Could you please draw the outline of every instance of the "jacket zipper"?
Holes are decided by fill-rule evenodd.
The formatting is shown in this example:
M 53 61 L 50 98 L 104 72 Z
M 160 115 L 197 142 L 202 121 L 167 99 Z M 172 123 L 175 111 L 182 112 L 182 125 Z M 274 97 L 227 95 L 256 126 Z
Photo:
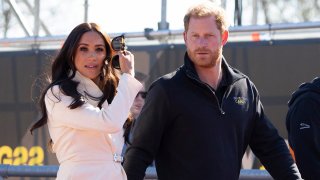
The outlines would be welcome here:
M 218 104 L 219 110 L 222 115 L 226 114 L 225 113 L 222 108 L 221 106 L 226 93 L 224 93 L 221 104 L 220 104 L 218 99 L 215 93 L 216 92 L 213 92 L 211 88 L 208 84 L 204 83 L 193 77 L 187 73 L 187 76 L 192 79 L 201 84 L 206 86 L 212 93 L 214 96 Z M 229 90 L 229 87 L 228 88 Z

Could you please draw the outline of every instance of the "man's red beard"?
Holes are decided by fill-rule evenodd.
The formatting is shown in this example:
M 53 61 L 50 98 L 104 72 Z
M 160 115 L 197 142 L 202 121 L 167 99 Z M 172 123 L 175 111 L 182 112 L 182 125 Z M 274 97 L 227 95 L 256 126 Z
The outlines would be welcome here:
M 213 52 L 205 48 L 199 48 L 191 52 L 188 48 L 187 50 L 187 54 L 188 52 L 189 57 L 196 66 L 199 66 L 205 68 L 210 68 L 216 66 L 220 60 L 222 56 L 222 48 L 220 48 L 217 50 Z M 199 59 L 201 58 L 197 57 L 197 53 L 200 53 L 198 52 L 208 53 L 209 57 L 208 58 L 210 59 L 209 62 L 205 62 L 204 59 Z

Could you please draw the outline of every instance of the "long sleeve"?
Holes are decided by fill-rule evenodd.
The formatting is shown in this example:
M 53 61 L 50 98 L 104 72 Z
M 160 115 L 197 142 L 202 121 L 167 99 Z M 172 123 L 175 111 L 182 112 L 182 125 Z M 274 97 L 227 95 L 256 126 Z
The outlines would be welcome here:
M 249 144 L 253 151 L 268 171 L 274 179 L 288 180 L 301 179 L 299 171 L 296 166 L 287 146 L 283 138 L 279 135 L 277 130 L 268 119 L 264 113 L 263 107 L 261 103 L 258 94 L 255 99 L 256 99 L 256 104 L 255 125 L 254 132 L 253 132 L 251 140 Z
M 112 133 L 116 132 L 122 129 L 122 126 L 127 117 L 129 113 L 130 108 L 133 102 L 136 95 L 142 86 L 140 82 L 139 82 L 130 75 L 126 74 L 123 74 L 120 79 L 119 85 L 117 88 L 117 93 L 110 106 L 106 100 L 100 109 L 87 102 L 80 107 L 73 109 L 68 108 L 72 101 L 73 101 L 72 97 L 64 95 L 60 90 L 58 86 L 54 86 L 51 91 L 50 88 L 46 94 L 45 101 L 49 117 L 50 115 L 52 120 L 51 124 L 53 128 L 63 126 L 74 128 L 74 129 L 85 130 L 102 131 Z
M 289 126 L 289 136 L 290 144 L 294 152 L 295 156 L 296 162 L 301 173 L 303 178 L 309 180 L 313 180 L 320 179 L 320 109 L 320 101 L 313 97 L 309 96 L 303 96 L 289 109 L 287 117 L 287 121 Z

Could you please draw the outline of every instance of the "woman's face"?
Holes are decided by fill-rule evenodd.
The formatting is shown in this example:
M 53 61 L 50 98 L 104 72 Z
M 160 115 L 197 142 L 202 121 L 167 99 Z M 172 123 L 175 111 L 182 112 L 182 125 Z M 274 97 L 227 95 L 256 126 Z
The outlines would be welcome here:
M 130 111 L 136 120 L 139 115 L 141 111 L 143 106 L 145 103 L 145 88 L 143 87 L 139 92 L 135 98 L 135 99 L 131 107 Z
M 78 46 L 76 50 L 74 63 L 75 63 L 76 70 L 82 74 L 84 76 L 92 80 L 97 84 L 98 84 L 99 80 L 99 76 L 102 70 L 102 68 L 104 64 L 104 60 L 106 56 L 106 51 L 105 44 L 103 39 L 97 32 L 93 31 L 90 31 L 83 34 L 79 42 Z

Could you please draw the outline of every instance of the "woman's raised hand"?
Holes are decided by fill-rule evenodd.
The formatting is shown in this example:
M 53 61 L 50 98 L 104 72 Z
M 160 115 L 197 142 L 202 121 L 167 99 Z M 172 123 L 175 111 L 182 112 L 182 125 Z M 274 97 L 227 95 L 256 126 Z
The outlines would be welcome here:
M 134 76 L 134 56 L 130 51 L 124 50 L 126 51 L 119 51 L 118 53 L 119 57 L 119 61 L 122 74 L 123 73 L 127 73 L 133 76 Z

